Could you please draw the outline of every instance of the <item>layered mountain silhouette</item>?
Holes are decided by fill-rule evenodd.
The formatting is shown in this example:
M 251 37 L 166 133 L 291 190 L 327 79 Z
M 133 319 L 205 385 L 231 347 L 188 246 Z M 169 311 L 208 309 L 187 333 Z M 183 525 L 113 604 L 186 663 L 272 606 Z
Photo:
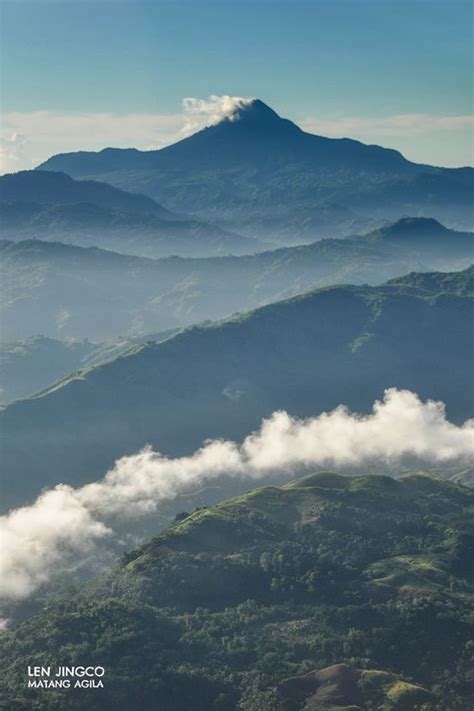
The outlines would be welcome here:
M 259 166 L 263 172 L 284 159 L 288 163 L 295 161 L 312 165 L 316 160 L 318 168 L 345 168 L 354 167 L 366 170 L 372 168 L 377 171 L 400 173 L 416 170 L 415 166 L 408 161 L 397 151 L 376 146 L 367 146 L 351 139 L 331 139 L 306 133 L 289 120 L 282 118 L 262 101 L 255 99 L 218 123 L 163 149 L 149 151 L 107 148 L 98 153 L 81 152 L 54 156 L 41 164 L 40 170 L 59 170 L 78 176 L 101 174 L 116 170 L 184 167 L 210 169 L 231 169 L 237 166 Z
M 19 340 L 39 332 L 51 338 L 88 338 L 101 341 L 122 336 L 132 337 L 221 318 L 319 287 L 337 283 L 376 284 L 411 271 L 452 270 L 467 268 L 474 260 L 474 238 L 472 234 L 448 230 L 434 220 L 418 218 L 403 220 L 366 235 L 336 240 L 323 240 L 309 245 L 285 248 L 249 256 L 201 259 L 174 258 L 155 260 L 134 257 L 103 250 L 35 240 L 0 242 L 2 289 L 0 304 L 4 340 Z
M 107 148 L 97 153 L 79 152 L 54 156 L 40 166 L 41 170 L 63 171 L 75 177 L 94 177 L 128 190 L 137 190 L 153 197 L 170 209 L 218 219 L 223 223 L 246 230 L 247 235 L 268 238 L 275 216 L 282 226 L 292 225 L 294 242 L 300 240 L 305 233 L 305 217 L 309 210 L 315 219 L 332 207 L 332 219 L 321 236 L 333 236 L 347 233 L 347 209 L 354 210 L 354 219 L 381 217 L 395 219 L 405 214 L 430 215 L 456 226 L 471 229 L 473 222 L 471 199 L 474 173 L 472 169 L 447 169 L 415 164 L 407 160 L 397 151 L 348 139 L 325 138 L 304 132 L 292 122 L 282 118 L 257 98 L 218 123 L 163 149 L 152 151 Z
M 36 204 L 41 205 L 86 203 L 110 209 L 121 209 L 127 212 L 158 216 L 162 218 L 173 218 L 172 214 L 153 200 L 144 195 L 129 193 L 106 184 L 95 181 L 76 181 L 64 173 L 40 171 L 21 171 L 17 173 L 7 174 L 0 177 L 0 199 L 2 203 Z
M 193 327 L 161 343 L 138 346 L 132 352 L 100 366 L 76 373 L 34 398 L 13 403 L 2 412 L 4 507 L 34 499 L 42 487 L 61 482 L 75 484 L 100 478 L 119 456 L 135 452 L 146 444 L 172 455 L 193 452 L 207 438 L 229 437 L 239 440 L 259 425 L 260 419 L 281 408 L 300 416 L 313 415 L 343 403 L 353 410 L 366 412 L 387 387 L 408 388 L 423 397 L 445 401 L 449 418 L 456 421 L 472 416 L 471 357 L 473 350 L 473 270 L 456 274 L 412 275 L 379 287 L 341 286 L 314 291 L 210 326 Z
M 215 225 L 171 213 L 146 195 L 123 191 L 105 183 L 91 180 L 78 181 L 65 174 L 45 171 L 23 171 L 0 177 L 0 217 L 3 237 L 15 240 L 38 238 L 53 241 L 55 240 L 83 246 L 97 246 L 132 254 L 153 257 L 175 255 L 196 256 L 209 256 L 223 254 L 245 254 L 262 251 L 265 247 L 256 240 L 231 233 Z

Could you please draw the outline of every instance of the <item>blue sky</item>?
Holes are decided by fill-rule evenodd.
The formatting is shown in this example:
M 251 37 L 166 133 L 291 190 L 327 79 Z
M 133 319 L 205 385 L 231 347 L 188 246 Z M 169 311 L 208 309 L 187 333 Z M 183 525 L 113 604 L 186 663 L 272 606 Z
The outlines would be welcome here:
M 472 164 L 472 4 L 463 0 L 292 0 L 147 1 L 141 0 L 0 0 L 2 19 L 2 80 L 1 84 L 2 132 L 7 169 L 24 166 L 57 151 L 113 145 L 159 146 L 179 137 L 186 123 L 181 107 L 183 97 L 206 97 L 211 94 L 257 96 L 281 113 L 315 132 L 349 136 L 398 148 L 413 160 L 450 165 Z

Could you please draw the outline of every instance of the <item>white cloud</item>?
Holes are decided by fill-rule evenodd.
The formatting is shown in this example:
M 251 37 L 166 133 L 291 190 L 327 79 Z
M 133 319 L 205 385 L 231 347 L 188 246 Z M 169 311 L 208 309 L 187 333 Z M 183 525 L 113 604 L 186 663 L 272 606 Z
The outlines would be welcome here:
M 51 111 L 21 112 L 8 112 L 3 115 L 0 136 L 0 174 L 34 167 L 56 153 L 75 151 L 97 151 L 107 147 L 132 147 L 144 150 L 157 149 L 170 144 L 206 126 L 213 125 L 247 103 L 249 98 L 211 95 L 208 99 L 187 98 L 183 99 L 182 112 L 173 114 L 125 114 L 85 112 L 76 114 Z
M 0 173 L 18 170 L 27 159 L 25 155 L 25 146 L 28 142 L 23 134 L 16 131 L 14 131 L 0 137 Z
M 55 111 L 8 112 L 3 115 L 0 133 L 0 173 L 32 168 L 56 153 L 83 150 L 100 150 L 106 147 L 133 147 L 144 150 L 156 149 L 172 143 L 206 126 L 213 125 L 225 117 L 229 117 L 253 99 L 244 97 L 210 95 L 206 100 L 187 96 L 183 101 L 182 112 L 172 114 L 146 113 L 117 114 L 88 112 L 75 114 Z M 304 130 L 331 137 L 351 137 L 367 142 L 380 142 L 403 151 L 412 159 L 447 165 L 469 163 L 469 156 L 463 156 L 468 150 L 465 135 L 474 126 L 474 118 L 468 115 L 452 116 L 438 116 L 421 113 L 413 113 L 374 118 L 367 117 L 307 118 L 299 123 Z M 440 133 L 447 138 L 442 146 L 436 139 Z M 421 149 L 417 143 L 421 137 L 428 143 Z
M 328 118 L 309 117 L 300 122 L 301 127 L 308 132 L 335 138 L 352 138 L 368 144 L 374 143 L 399 150 L 407 159 L 420 163 L 450 167 L 472 165 L 474 161 L 474 115 L 445 116 L 422 113 L 392 115 L 383 117 L 362 117 L 352 116 Z
M 28 596 L 33 590 L 66 567 L 70 561 L 89 555 L 99 541 L 113 535 L 112 527 L 119 521 L 155 510 L 163 500 L 173 498 L 190 487 L 221 477 L 250 477 L 255 479 L 272 473 L 289 476 L 322 466 L 359 466 L 383 462 L 395 465 L 407 456 L 428 463 L 474 462 L 474 420 L 458 427 L 446 420 L 444 404 L 431 401 L 423 402 L 413 392 L 388 389 L 382 402 L 375 402 L 370 415 L 352 414 L 342 407 L 306 420 L 299 420 L 279 411 L 263 422 L 260 430 L 246 438 L 241 445 L 228 441 L 210 441 L 191 456 L 171 459 L 149 449 L 119 460 L 103 479 L 76 489 L 62 484 L 42 494 L 33 505 L 15 510 L 0 518 L 2 546 L 2 576 L 0 596 L 7 599 L 20 599 Z
M 133 147 L 146 150 L 162 147 L 182 138 L 181 132 L 186 120 L 183 114 L 138 114 L 88 113 L 72 114 L 49 111 L 26 112 L 8 112 L 3 115 L 1 134 L 4 153 L 0 169 L 2 173 L 35 167 L 55 153 L 84 150 L 100 150 L 106 147 Z M 27 151 L 18 152 L 12 142 L 12 135 L 22 135 L 24 144 L 28 138 Z
M 206 99 L 202 99 L 191 97 L 184 98 L 182 103 L 183 107 L 183 112 L 186 118 L 186 124 L 182 131 L 185 133 L 192 133 L 204 127 L 214 125 L 225 118 L 230 118 L 241 108 L 251 103 L 253 99 L 249 97 L 241 97 L 225 95 L 221 96 L 215 95 L 211 95 Z
M 455 131 L 474 128 L 474 116 L 469 115 L 451 116 L 438 116 L 422 113 L 414 113 L 412 114 L 402 114 L 376 118 L 370 117 L 344 117 L 332 119 L 314 118 L 307 118 L 300 123 L 301 127 L 306 131 L 331 137 L 362 137 L 366 139 L 376 136 L 415 136 L 430 133 L 436 131 Z
M 0 589 L 8 596 L 26 597 L 40 584 L 48 580 L 53 570 L 71 557 L 83 556 L 92 549 L 96 540 L 108 534 L 109 530 L 103 523 L 94 519 L 85 505 L 74 495 L 70 488 L 60 485 L 40 497 L 32 506 L 17 509 L 1 520 L 2 570 L 3 579 Z

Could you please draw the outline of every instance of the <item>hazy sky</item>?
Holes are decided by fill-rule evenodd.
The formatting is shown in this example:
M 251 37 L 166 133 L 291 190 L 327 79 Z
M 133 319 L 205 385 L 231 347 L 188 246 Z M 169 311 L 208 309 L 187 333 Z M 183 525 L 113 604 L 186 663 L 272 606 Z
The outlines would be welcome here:
M 31 167 L 55 152 L 116 146 L 158 147 L 179 138 L 186 120 L 182 112 L 182 98 L 225 94 L 260 98 L 280 113 L 313 132 L 333 136 L 348 136 L 397 148 L 412 160 L 445 165 L 472 165 L 472 66 L 472 3 L 461 0 L 218 0 L 0 0 L 2 23 L 1 87 L 3 171 Z

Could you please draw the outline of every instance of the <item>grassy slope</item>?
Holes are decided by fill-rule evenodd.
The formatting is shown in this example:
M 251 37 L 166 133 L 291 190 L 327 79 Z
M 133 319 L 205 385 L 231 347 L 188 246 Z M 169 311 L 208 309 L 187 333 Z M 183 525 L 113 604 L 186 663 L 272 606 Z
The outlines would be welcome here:
M 238 708 L 255 711 L 280 711 L 302 709 L 304 700 L 313 695 L 320 705 L 306 707 L 327 709 L 344 690 L 343 670 L 318 672 L 309 686 L 293 677 L 336 664 L 346 664 L 362 683 L 357 688 L 368 708 L 403 709 L 463 709 L 468 697 L 466 657 L 472 624 L 469 611 L 474 598 L 471 560 L 473 529 L 473 491 L 426 475 L 413 475 L 397 481 L 379 476 L 348 479 L 328 472 L 312 475 L 279 488 L 265 487 L 208 509 L 199 510 L 131 553 L 115 568 L 77 594 L 49 606 L 45 612 L 5 636 L 3 647 L 4 697 L 14 709 L 30 708 L 33 697 L 39 709 L 110 709 L 137 703 L 144 711 L 159 706 L 170 711 Z M 95 663 L 107 666 L 107 689 L 98 697 L 83 691 L 79 697 L 23 691 L 25 664 L 47 663 Z M 410 570 L 399 571 L 401 559 L 410 560 Z
M 0 344 L 0 402 L 5 404 L 20 398 L 27 398 L 51 386 L 56 382 L 77 371 L 95 366 L 112 360 L 123 354 L 136 348 L 137 344 L 147 341 L 160 342 L 174 335 L 175 330 L 147 335 L 146 339 L 121 339 L 100 343 L 92 342 L 87 339 L 62 341 L 39 335 L 32 336 L 23 340 Z

